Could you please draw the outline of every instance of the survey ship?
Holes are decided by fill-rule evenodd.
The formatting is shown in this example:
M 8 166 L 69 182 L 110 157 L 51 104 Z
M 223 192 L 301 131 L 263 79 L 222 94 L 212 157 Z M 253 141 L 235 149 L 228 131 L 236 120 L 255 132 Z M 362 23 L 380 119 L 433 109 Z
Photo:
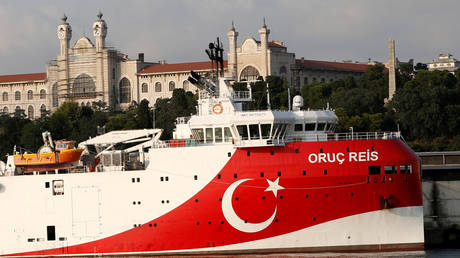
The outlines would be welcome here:
M 251 90 L 234 91 L 231 78 L 220 78 L 220 84 L 202 80 L 197 115 L 177 119 L 173 140 L 166 141 L 160 140 L 162 129 L 114 131 L 89 139 L 78 146 L 85 149 L 80 166 L 24 174 L 16 169 L 10 156 L 0 178 L 0 256 L 134 255 L 225 254 L 264 253 L 422 250 L 424 246 L 422 197 L 419 159 L 405 143 L 399 132 L 333 133 L 339 120 L 332 110 L 302 110 L 302 97 L 295 96 L 291 109 L 286 111 L 274 110 L 244 111 L 245 103 L 252 100 Z

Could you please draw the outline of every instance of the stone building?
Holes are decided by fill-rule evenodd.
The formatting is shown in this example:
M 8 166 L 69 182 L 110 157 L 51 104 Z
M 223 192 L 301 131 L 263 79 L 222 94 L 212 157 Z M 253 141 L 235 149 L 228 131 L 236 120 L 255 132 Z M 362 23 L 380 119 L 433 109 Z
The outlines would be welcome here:
M 211 62 L 189 62 L 173 64 L 154 62 L 146 62 L 142 53 L 134 60 L 105 44 L 108 28 L 99 11 L 93 26 L 94 43 L 88 37 L 80 37 L 71 45 L 72 29 L 65 15 L 57 29 L 57 35 L 60 45 L 57 57 L 46 65 L 46 73 L 0 75 L 0 113 L 12 113 L 16 110 L 24 110 L 27 117 L 33 119 L 39 117 L 42 111 L 55 111 L 63 102 L 72 101 L 89 106 L 94 102 L 103 102 L 113 109 L 125 109 L 133 102 L 139 102 L 143 99 L 147 99 L 151 105 L 159 98 L 170 97 L 174 88 L 182 88 L 189 91 L 195 92 L 197 88 L 187 81 L 191 70 L 195 71 L 205 76 L 212 74 L 213 68 Z M 238 46 L 238 33 L 233 25 L 227 34 L 229 42 L 228 59 L 224 63 L 224 72 L 226 76 L 232 76 L 240 80 L 253 80 L 261 76 L 275 75 L 284 77 L 290 86 L 298 89 L 315 81 L 333 81 L 349 75 L 361 75 L 369 65 L 363 64 L 296 59 L 294 53 L 290 53 L 283 42 L 269 40 L 270 31 L 264 22 L 258 33 L 260 39 L 246 38 Z
M 446 70 L 452 73 L 453 74 L 457 68 L 458 69 L 460 66 L 460 61 L 459 61 L 454 58 L 453 58 L 451 54 L 440 54 L 438 58 L 429 63 L 428 64 L 428 69 L 429 71 L 438 70 Z

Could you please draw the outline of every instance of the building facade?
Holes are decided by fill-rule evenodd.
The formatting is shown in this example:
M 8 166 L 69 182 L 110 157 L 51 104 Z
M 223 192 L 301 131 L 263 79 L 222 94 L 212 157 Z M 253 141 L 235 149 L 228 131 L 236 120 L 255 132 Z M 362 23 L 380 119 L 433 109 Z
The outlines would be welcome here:
M 454 71 L 460 67 L 460 61 L 459 61 L 454 58 L 453 58 L 451 54 L 440 54 L 437 59 L 433 60 L 432 62 L 428 63 L 428 69 L 429 71 L 438 70 L 446 70 L 452 73 L 456 72 Z
M 107 24 L 102 18 L 100 11 L 92 26 L 94 43 L 88 37 L 80 37 L 71 45 L 72 29 L 65 15 L 57 28 L 57 36 L 60 46 L 56 59 L 49 62 L 44 73 L 0 75 L 0 113 L 12 113 L 23 109 L 27 117 L 33 119 L 39 117 L 43 111 L 55 111 L 63 102 L 72 101 L 81 105 L 90 106 L 95 102 L 102 102 L 114 110 L 125 109 L 132 103 L 147 99 L 152 106 L 156 99 L 171 97 L 174 88 L 182 88 L 187 91 L 196 92 L 197 88 L 186 80 L 192 70 L 204 76 L 209 76 L 213 74 L 212 62 L 189 62 L 173 64 L 144 61 L 144 56 L 141 52 L 135 60 L 116 50 L 106 46 L 105 41 L 108 30 Z M 233 25 L 228 33 L 228 59 L 224 63 L 224 74 L 240 80 L 254 80 L 261 76 L 274 75 L 284 77 L 290 86 L 297 89 L 316 81 L 330 82 L 350 75 L 355 76 L 362 74 L 367 68 L 368 64 L 346 63 L 296 59 L 295 54 L 289 52 L 282 41 L 269 41 L 270 31 L 264 22 L 258 33 L 260 39 L 246 38 L 238 45 L 238 33 Z

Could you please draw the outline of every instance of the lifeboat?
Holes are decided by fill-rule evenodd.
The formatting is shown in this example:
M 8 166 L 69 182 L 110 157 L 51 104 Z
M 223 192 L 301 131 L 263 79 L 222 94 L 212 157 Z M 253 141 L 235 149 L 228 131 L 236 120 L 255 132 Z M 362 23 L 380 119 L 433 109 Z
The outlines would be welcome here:
M 75 141 L 63 140 L 53 142 L 49 133 L 49 132 L 42 133 L 45 144 L 35 153 L 24 154 L 24 153 L 14 155 L 14 163 L 16 167 L 24 168 L 24 172 L 37 172 L 69 168 L 75 166 L 80 159 L 83 149 L 75 148 Z

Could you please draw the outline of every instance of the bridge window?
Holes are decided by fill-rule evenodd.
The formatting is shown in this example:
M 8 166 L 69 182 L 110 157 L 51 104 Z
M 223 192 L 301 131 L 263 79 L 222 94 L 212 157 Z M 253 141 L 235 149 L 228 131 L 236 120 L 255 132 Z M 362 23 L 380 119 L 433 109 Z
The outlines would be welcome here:
M 220 142 L 218 143 L 222 142 L 223 139 L 222 134 L 222 128 L 216 128 L 214 129 L 215 131 L 215 142 Z
M 396 166 L 394 165 L 386 165 L 385 164 L 384 169 L 385 174 L 395 174 L 396 172 Z
M 263 139 L 267 139 L 270 138 L 270 134 L 271 124 L 261 124 L 261 129 L 262 137 Z
M 401 165 L 400 168 L 400 173 L 403 174 L 411 174 L 412 172 L 412 170 L 411 165 Z
M 204 140 L 204 132 L 203 128 L 199 128 L 195 129 L 192 129 L 192 134 L 194 138 L 195 138 L 197 142 L 203 142 Z
M 368 171 L 370 176 L 371 175 L 380 175 L 381 171 L 381 167 L 379 166 L 369 166 Z
M 316 126 L 316 123 L 305 123 L 305 131 L 314 131 Z
M 303 125 L 301 124 L 295 124 L 294 127 L 294 131 L 303 131 Z
M 230 142 L 232 139 L 232 135 L 229 127 L 225 127 L 224 130 L 224 138 L 225 142 Z
M 237 130 L 239 135 L 242 140 L 246 140 L 250 139 L 248 137 L 249 133 L 248 135 L 248 130 L 247 125 L 237 125 Z
M 250 134 L 251 140 L 255 140 L 260 139 L 260 135 L 259 126 L 258 124 L 250 124 L 249 127 L 250 130 Z
M 206 131 L 206 142 L 208 143 L 212 143 L 213 141 L 213 128 L 207 128 L 205 129 Z
M 324 131 L 326 124 L 327 123 L 318 123 L 317 131 Z

